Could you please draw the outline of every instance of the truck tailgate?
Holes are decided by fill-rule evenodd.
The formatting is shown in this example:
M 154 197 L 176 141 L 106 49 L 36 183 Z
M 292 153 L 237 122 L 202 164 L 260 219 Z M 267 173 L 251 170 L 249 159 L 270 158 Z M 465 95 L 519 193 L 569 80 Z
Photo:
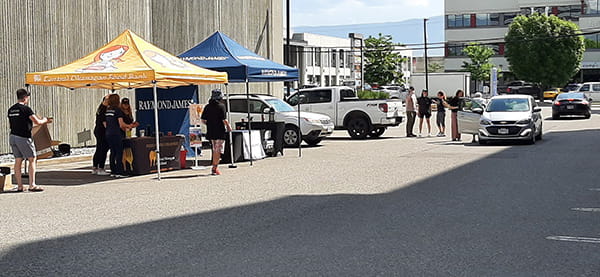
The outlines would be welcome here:
M 387 101 L 388 109 L 388 111 L 386 115 L 388 118 L 403 117 L 404 115 L 404 108 L 401 101 Z

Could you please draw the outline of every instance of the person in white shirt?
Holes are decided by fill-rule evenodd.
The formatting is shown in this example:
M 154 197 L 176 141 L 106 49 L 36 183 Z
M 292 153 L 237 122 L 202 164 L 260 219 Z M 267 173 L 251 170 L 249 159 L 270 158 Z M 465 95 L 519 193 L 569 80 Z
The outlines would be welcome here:
M 414 92 L 414 87 L 411 86 L 409 89 L 408 94 L 406 98 L 406 113 L 407 117 L 406 134 L 407 137 L 415 137 L 417 136 L 413 133 L 413 129 L 416 117 L 417 111 L 417 100 L 416 96 Z

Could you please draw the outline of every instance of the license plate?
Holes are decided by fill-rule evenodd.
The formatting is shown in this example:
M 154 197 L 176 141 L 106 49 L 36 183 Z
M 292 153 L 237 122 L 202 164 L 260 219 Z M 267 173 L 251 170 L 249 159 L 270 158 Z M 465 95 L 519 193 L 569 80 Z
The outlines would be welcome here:
M 499 128 L 498 131 L 499 134 L 507 134 L 509 133 L 509 129 L 505 128 Z
M 567 105 L 566 108 L 569 109 L 574 109 L 574 105 Z

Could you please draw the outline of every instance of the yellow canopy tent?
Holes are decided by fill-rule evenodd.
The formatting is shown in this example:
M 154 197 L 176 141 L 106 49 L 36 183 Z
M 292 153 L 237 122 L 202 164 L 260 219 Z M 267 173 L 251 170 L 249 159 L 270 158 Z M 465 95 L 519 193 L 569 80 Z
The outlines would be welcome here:
M 218 72 L 202 68 L 181 60 L 144 40 L 129 30 L 125 30 L 122 34 L 104 46 L 84 57 L 71 63 L 48 71 L 40 72 L 26 73 L 26 85 L 60 86 L 72 89 L 81 88 L 102 88 L 114 90 L 133 88 L 143 88 L 154 87 L 155 133 L 159 134 L 157 95 L 156 87 L 164 88 L 191 85 L 227 83 L 227 73 Z M 159 137 L 156 135 L 157 159 L 160 160 Z M 158 169 L 158 178 L 160 181 L 160 163 L 157 163 Z

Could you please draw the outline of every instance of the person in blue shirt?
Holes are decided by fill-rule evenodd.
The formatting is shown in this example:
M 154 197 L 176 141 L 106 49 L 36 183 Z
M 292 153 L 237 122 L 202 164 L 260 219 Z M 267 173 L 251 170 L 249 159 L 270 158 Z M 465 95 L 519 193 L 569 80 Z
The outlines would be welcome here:
M 125 130 L 137 127 L 136 123 L 128 124 L 124 122 L 124 114 L 120 107 L 120 97 L 116 94 L 110 94 L 108 97 L 108 106 L 105 115 L 106 139 L 110 150 L 109 161 L 111 172 L 111 176 L 118 178 L 125 177 L 122 159 L 123 155 L 123 140 L 125 136 Z

